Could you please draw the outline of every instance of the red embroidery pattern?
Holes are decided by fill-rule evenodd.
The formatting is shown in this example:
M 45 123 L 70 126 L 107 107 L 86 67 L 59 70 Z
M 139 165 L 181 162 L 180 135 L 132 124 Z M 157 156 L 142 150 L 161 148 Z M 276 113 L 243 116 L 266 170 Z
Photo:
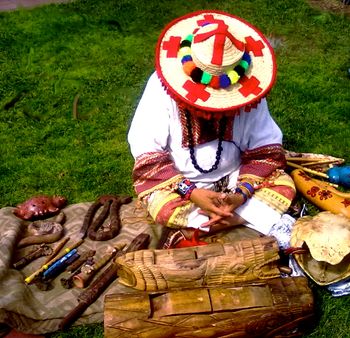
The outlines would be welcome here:
M 260 40 L 255 40 L 250 36 L 249 36 L 245 38 L 246 42 L 246 49 L 245 47 L 246 52 L 252 52 L 256 57 L 259 56 L 263 56 L 262 48 L 263 50 L 265 47 L 262 41 Z
M 192 82 L 193 81 L 188 80 L 184 83 L 183 87 L 188 93 L 186 96 L 187 99 L 192 102 L 196 102 L 199 98 L 200 99 L 205 102 L 209 99 L 210 95 L 210 94 L 206 89 L 206 85 Z
M 345 200 L 341 202 L 343 205 L 344 203 L 344 205 L 346 208 L 350 206 L 350 200 L 348 199 L 343 199 Z
M 218 139 L 219 135 L 219 119 L 212 119 L 208 120 L 197 116 L 191 113 L 191 120 L 192 130 L 191 132 L 194 146 L 208 142 Z M 185 108 L 183 107 L 179 107 L 182 132 L 182 146 L 185 148 L 189 146 L 189 140 L 187 127 L 186 123 Z M 224 138 L 225 141 L 232 141 L 233 137 L 233 117 L 227 117 L 226 128 Z
M 272 174 L 276 169 L 284 167 L 286 161 L 283 149 L 280 144 L 271 144 L 253 149 L 249 149 L 243 152 L 241 157 L 241 161 L 242 165 L 240 169 L 240 175 L 251 174 L 260 177 L 266 177 Z
M 138 194 L 153 188 L 167 180 L 179 174 L 168 152 L 152 152 L 143 154 L 138 157 L 135 162 L 132 175 L 135 190 L 137 194 Z
M 320 189 L 319 187 L 315 186 L 314 186 L 309 190 L 307 191 L 307 195 L 312 196 L 310 197 L 315 197 L 318 192 Z
M 171 36 L 168 41 L 164 41 L 162 46 L 163 50 L 166 50 L 167 52 L 166 58 L 176 58 L 178 54 L 178 52 L 180 45 L 181 41 L 181 37 Z

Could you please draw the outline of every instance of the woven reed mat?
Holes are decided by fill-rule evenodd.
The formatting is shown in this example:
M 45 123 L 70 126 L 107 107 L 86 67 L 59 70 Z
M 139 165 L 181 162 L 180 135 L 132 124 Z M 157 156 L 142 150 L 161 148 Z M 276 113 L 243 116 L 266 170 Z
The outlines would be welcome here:
M 69 276 L 69 272 L 64 272 L 53 281 L 53 289 L 46 291 L 39 290 L 35 284 L 28 285 L 24 283 L 24 279 L 38 269 L 46 259 L 46 257 L 39 258 L 20 270 L 13 269 L 12 264 L 24 253 L 16 250 L 16 244 L 21 235 L 22 221 L 13 214 L 14 207 L 4 207 L 0 211 L 0 324 L 5 324 L 22 332 L 34 334 L 43 334 L 56 331 L 62 318 L 78 304 L 77 297 L 83 290 L 78 288 L 66 289 L 61 286 L 60 278 Z M 151 237 L 151 242 L 149 248 L 155 248 L 161 235 L 161 227 L 149 222 L 143 210 L 134 199 L 130 204 L 122 206 L 120 214 L 122 223 L 122 227 L 119 235 L 113 239 L 103 242 L 92 241 L 87 238 L 79 248 L 83 251 L 90 249 L 96 250 L 96 258 L 102 256 L 108 248 L 123 243 L 128 245 L 139 233 L 148 233 Z M 76 241 L 86 213 L 92 202 L 69 205 L 63 209 L 66 215 L 66 220 L 64 224 L 65 236 L 69 236 L 70 240 L 66 245 L 68 246 Z M 96 302 L 91 305 L 74 325 L 97 323 L 103 322 L 103 303 L 105 294 L 130 293 L 133 289 L 123 286 L 115 280 L 99 298 Z M 209 237 L 206 241 L 229 241 L 234 239 L 255 237 L 259 234 L 250 229 L 241 227 Z

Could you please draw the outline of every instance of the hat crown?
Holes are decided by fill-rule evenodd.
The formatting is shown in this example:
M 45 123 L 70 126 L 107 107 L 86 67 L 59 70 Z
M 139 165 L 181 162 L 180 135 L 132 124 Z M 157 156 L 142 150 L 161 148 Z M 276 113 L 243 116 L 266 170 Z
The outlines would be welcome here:
M 224 23 L 210 23 L 201 27 L 195 32 L 192 45 L 191 47 L 193 60 L 198 67 L 212 75 L 219 75 L 225 72 L 227 68 L 232 67 L 239 63 L 244 53 L 244 44 L 239 37 L 235 36 Z
M 178 102 L 194 111 L 196 115 L 219 116 L 232 113 L 236 114 L 239 108 L 253 106 L 271 90 L 276 78 L 276 64 L 273 49 L 264 35 L 255 27 L 239 17 L 220 11 L 210 11 L 204 10 L 187 14 L 172 21 L 163 30 L 158 41 L 156 52 L 156 71 L 169 95 Z

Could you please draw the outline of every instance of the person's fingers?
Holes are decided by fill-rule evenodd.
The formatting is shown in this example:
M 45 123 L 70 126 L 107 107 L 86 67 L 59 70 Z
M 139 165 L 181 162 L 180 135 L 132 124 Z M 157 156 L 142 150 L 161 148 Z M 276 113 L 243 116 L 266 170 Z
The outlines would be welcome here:
M 216 216 L 212 217 L 209 221 L 205 222 L 200 226 L 202 227 L 209 227 L 222 221 L 224 219 L 220 216 Z
M 229 209 L 225 208 L 222 207 L 224 206 L 219 207 L 211 206 L 212 207 L 208 207 L 206 210 L 200 209 L 203 211 L 208 215 L 213 214 L 217 216 L 224 217 L 232 217 L 233 215 L 233 214 Z

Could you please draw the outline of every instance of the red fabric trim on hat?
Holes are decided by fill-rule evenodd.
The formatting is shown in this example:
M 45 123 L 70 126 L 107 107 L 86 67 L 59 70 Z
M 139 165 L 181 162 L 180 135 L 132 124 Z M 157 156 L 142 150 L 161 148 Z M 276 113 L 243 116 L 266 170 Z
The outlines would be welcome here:
M 205 102 L 205 101 L 209 99 L 210 95 L 210 94 L 206 89 L 206 85 L 202 84 L 198 84 L 193 82 L 189 80 L 188 80 L 184 83 L 183 87 L 188 93 L 185 97 L 192 102 L 196 102 L 199 98 L 200 99 Z
M 261 101 L 261 99 L 259 99 L 255 102 L 254 102 L 251 104 L 244 107 L 244 112 L 249 112 L 253 109 L 256 109 L 258 105 Z
M 212 15 L 208 16 L 204 16 L 206 20 L 200 20 L 199 23 L 202 24 L 209 22 L 210 23 L 216 23 L 217 25 L 216 29 L 211 29 L 213 30 L 203 33 L 197 34 L 194 38 L 194 43 L 202 42 L 213 36 L 215 36 L 212 59 L 211 62 L 217 65 L 222 65 L 224 48 L 225 44 L 226 37 L 228 37 L 232 43 L 236 46 L 236 48 L 242 51 L 244 50 L 244 44 L 233 36 L 228 30 L 228 26 L 221 20 L 214 19 Z
M 262 48 L 263 50 L 265 47 L 262 41 L 260 40 L 255 40 L 250 36 L 249 36 L 245 38 L 246 42 L 246 49 L 245 51 L 249 53 L 250 52 L 252 52 L 256 57 L 259 56 L 263 56 Z
M 260 81 L 254 76 L 253 76 L 249 78 L 247 76 L 243 76 L 239 81 L 239 82 L 242 86 L 239 90 L 240 93 L 245 97 L 246 97 L 251 94 L 253 94 L 257 96 L 263 90 L 260 86 L 259 88 Z
M 201 26 L 207 23 L 213 24 L 217 23 L 218 25 L 218 30 L 213 32 L 213 34 L 218 33 L 225 33 L 230 38 L 231 42 L 235 45 L 238 50 L 244 51 L 245 46 L 244 43 L 235 38 L 232 34 L 228 32 L 228 27 L 222 19 L 215 19 L 213 15 L 209 14 L 210 15 L 204 15 L 204 19 L 202 20 L 197 20 L 197 25 Z M 192 34 L 196 34 L 199 29 L 198 27 Z M 221 29 L 225 28 L 226 32 L 219 32 L 219 30 L 223 30 Z
M 176 58 L 178 54 L 178 52 L 180 45 L 181 41 L 181 37 L 173 36 L 171 36 L 168 41 L 164 41 L 162 46 L 163 50 L 167 50 L 167 55 L 165 55 L 169 58 Z

